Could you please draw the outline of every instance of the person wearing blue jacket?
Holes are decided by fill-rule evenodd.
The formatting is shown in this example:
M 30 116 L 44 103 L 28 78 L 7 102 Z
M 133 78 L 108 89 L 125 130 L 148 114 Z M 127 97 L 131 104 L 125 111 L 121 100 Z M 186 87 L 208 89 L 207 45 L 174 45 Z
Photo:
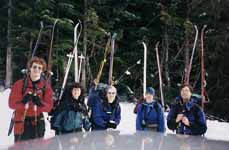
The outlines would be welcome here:
M 174 103 L 172 104 L 169 112 L 167 118 L 167 125 L 169 129 L 174 130 L 175 130 L 177 134 L 197 135 L 202 135 L 206 132 L 207 128 L 206 122 L 205 115 L 201 107 L 198 105 L 196 97 L 192 96 L 193 90 L 191 86 L 187 84 L 185 84 L 181 86 L 180 93 L 180 99 L 176 99 Z
M 61 134 L 84 131 L 83 130 L 83 129 L 86 131 L 90 130 L 91 126 L 89 119 L 86 105 L 84 101 L 84 91 L 82 87 L 81 87 L 79 83 L 74 83 L 69 87 L 71 88 L 67 89 L 66 94 L 60 102 L 59 109 L 58 107 L 58 112 L 55 117 L 51 123 L 52 124 L 52 128 L 56 130 L 56 134 Z
M 151 87 L 147 87 L 145 97 L 142 103 L 138 106 L 137 110 L 136 125 L 136 129 L 138 130 L 142 130 L 146 131 L 151 130 L 153 131 L 164 132 L 165 130 L 164 114 L 163 110 L 161 106 L 158 102 L 154 100 L 155 90 Z
M 115 87 L 113 86 L 108 86 L 106 89 L 106 93 L 104 98 L 101 99 L 103 100 L 98 100 L 95 104 L 95 106 L 91 109 L 93 109 L 92 118 L 93 119 L 92 126 L 92 130 L 105 130 L 109 128 L 117 129 L 116 128 L 119 123 L 120 123 L 121 117 L 121 110 L 117 96 L 117 91 Z

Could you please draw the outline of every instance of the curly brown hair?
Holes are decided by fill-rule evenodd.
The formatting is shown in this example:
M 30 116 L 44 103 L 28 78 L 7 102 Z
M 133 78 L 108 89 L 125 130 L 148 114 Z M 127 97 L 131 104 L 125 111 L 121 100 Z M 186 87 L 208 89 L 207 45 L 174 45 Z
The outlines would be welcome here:
M 32 67 L 33 63 L 36 63 L 42 65 L 42 71 L 46 71 L 46 65 L 47 67 L 45 60 L 42 58 L 34 56 L 35 57 L 31 58 L 32 59 L 28 62 L 27 67 L 28 69 Z

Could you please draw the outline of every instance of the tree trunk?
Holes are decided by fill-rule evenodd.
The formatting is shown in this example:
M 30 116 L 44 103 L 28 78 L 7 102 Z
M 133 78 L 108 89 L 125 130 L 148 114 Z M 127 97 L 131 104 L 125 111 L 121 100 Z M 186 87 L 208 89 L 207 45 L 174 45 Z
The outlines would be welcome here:
M 7 44 L 7 49 L 6 64 L 6 75 L 5 84 L 6 88 L 9 88 L 12 82 L 12 46 L 11 41 L 12 43 L 11 39 L 12 25 L 12 14 L 11 16 L 12 10 L 12 1 L 10 0 L 8 2 L 8 19 L 7 40 L 8 46 Z
M 82 85 L 85 90 L 86 90 L 86 66 L 87 60 L 86 62 L 87 58 L 87 26 L 88 12 L 87 13 L 88 9 L 88 4 L 87 0 L 84 0 L 84 18 L 83 23 L 84 27 L 83 32 L 83 54 L 85 58 L 85 59 L 82 64 Z

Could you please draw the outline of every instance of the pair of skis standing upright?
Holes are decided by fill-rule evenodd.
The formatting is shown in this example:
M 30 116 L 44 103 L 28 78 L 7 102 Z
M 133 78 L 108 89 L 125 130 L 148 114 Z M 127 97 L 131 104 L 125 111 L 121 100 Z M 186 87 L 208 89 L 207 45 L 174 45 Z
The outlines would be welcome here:
M 206 83 L 205 76 L 204 59 L 204 33 L 207 26 L 205 24 L 201 30 L 201 50 L 200 48 L 201 54 L 201 89 L 202 105 L 203 110 L 204 108 L 205 101 L 206 89 L 205 91 Z M 159 42 L 157 42 L 155 46 L 157 62 L 157 65 L 159 74 L 159 78 L 160 94 L 162 106 L 164 109 L 165 104 L 164 103 L 163 88 L 163 84 L 161 71 L 161 67 L 158 50 Z M 198 37 L 198 29 L 196 25 L 194 27 L 196 32 L 195 39 L 192 51 L 192 54 L 190 58 L 188 67 L 186 68 L 185 77 L 184 83 L 189 84 L 190 75 L 192 66 L 192 63 L 195 51 L 197 41 Z M 145 95 L 146 87 L 146 76 L 147 52 L 147 48 L 145 43 L 143 41 L 142 43 L 144 47 L 144 63 L 143 80 L 143 96 Z

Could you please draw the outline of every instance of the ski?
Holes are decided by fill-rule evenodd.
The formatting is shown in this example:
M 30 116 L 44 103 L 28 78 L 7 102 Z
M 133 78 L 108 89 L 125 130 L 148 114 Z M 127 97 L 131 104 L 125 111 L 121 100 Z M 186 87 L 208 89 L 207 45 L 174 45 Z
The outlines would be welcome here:
M 32 57 L 34 57 L 36 53 L 36 51 L 38 47 L 38 45 L 41 39 L 42 32 L 44 27 L 42 20 L 40 23 L 40 29 L 36 43 L 32 53 Z
M 53 47 L 53 41 L 54 37 L 55 27 L 58 21 L 58 19 L 56 19 L 53 26 L 52 31 L 51 39 L 49 52 L 48 57 L 47 72 L 46 76 L 46 80 L 48 83 L 51 75 L 52 75 L 51 69 L 52 65 L 51 67 L 51 62 Z
M 113 81 L 114 82 L 112 78 L 113 70 L 113 64 L 114 54 L 115 40 L 116 36 L 117 38 L 117 33 L 114 33 L 111 40 L 111 46 L 110 59 L 110 63 L 109 74 L 108 83 L 109 85 L 113 85 Z
M 157 63 L 159 76 L 159 80 L 160 92 L 161 98 L 162 108 L 164 108 L 164 102 L 163 87 L 162 76 L 161 71 L 159 55 L 158 50 L 159 42 L 157 42 L 155 46 L 156 53 Z
M 96 79 L 94 81 L 95 85 L 95 89 L 97 89 L 97 85 L 99 84 L 103 69 L 105 62 L 106 64 L 107 58 L 107 54 L 108 56 L 111 40 L 111 36 L 109 32 L 108 34 L 108 38 L 104 52 L 104 54 L 102 62 L 101 61 L 99 69 Z
M 147 70 L 146 72 L 147 67 L 146 69 L 147 61 L 147 48 L 145 43 L 143 42 L 142 42 L 144 49 L 144 62 L 143 75 L 143 98 L 145 96 L 146 88 L 146 76 Z
M 196 45 L 198 37 L 198 29 L 196 25 L 194 27 L 196 32 L 195 39 L 192 51 L 192 53 L 189 63 L 189 67 L 188 65 L 187 71 L 185 77 L 185 83 L 188 84 L 189 84 L 190 76 L 192 65 L 192 63 L 195 51 L 196 47 Z
M 205 96 L 205 88 L 206 84 L 205 75 L 204 60 L 204 33 L 207 26 L 208 25 L 204 25 L 201 31 L 201 89 L 202 103 L 202 107 L 204 111 Z
M 14 124 L 14 121 L 15 111 L 14 111 L 11 118 L 10 125 L 8 131 L 8 135 L 9 137 L 12 132 Z
M 81 70 L 82 66 L 82 62 L 84 58 L 85 60 L 85 58 L 82 53 L 80 54 L 82 55 L 78 56 L 79 62 L 79 66 L 78 75 L 77 82 L 80 82 L 81 72 L 82 68 Z
M 72 61 L 74 57 L 76 52 L 77 52 L 77 48 L 76 48 L 78 44 L 79 38 L 82 30 L 82 26 L 80 21 L 79 23 L 76 24 L 75 29 L 77 33 L 78 28 L 79 26 L 80 28 L 79 34 L 77 34 L 76 41 L 75 40 L 73 51 L 69 54 L 67 56 L 68 58 L 69 56 L 67 65 L 66 67 L 64 79 L 62 84 L 58 100 L 62 100 L 60 99 L 62 98 L 65 87 L 67 80 L 70 69 L 72 62 Z

